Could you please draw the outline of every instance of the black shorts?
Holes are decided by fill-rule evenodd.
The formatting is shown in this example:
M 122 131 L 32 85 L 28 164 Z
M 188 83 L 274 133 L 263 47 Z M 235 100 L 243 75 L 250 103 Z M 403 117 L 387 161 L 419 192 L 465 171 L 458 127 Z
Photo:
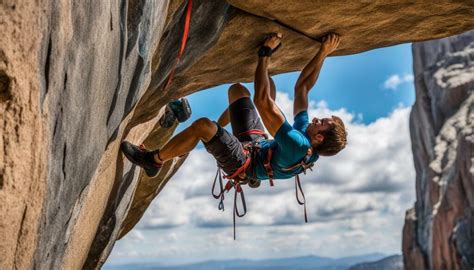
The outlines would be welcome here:
M 253 103 L 249 97 L 243 97 L 232 103 L 229 107 L 230 121 L 232 128 L 233 134 L 231 134 L 216 123 L 218 130 L 215 136 L 208 142 L 204 142 L 205 149 L 214 156 L 218 164 L 226 174 L 231 175 L 246 162 L 246 158 L 243 151 L 242 141 L 243 142 L 259 140 L 265 137 L 253 134 L 249 135 L 240 135 L 244 132 L 250 130 L 264 130 L 263 126 Z
M 262 136 L 253 134 L 249 135 L 241 134 L 249 130 L 259 130 L 264 131 L 264 128 L 256 109 L 253 103 L 249 97 L 244 97 L 239 99 L 232 103 L 229 107 L 230 120 L 232 128 L 233 135 L 237 137 L 241 142 L 258 140 L 264 137 Z

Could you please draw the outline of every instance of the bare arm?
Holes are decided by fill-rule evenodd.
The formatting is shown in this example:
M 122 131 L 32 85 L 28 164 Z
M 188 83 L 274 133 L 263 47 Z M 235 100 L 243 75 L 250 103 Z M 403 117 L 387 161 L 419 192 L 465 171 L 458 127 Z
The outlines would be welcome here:
M 339 36 L 335 34 L 331 34 L 323 38 L 323 42 L 320 49 L 309 63 L 305 66 L 300 75 L 296 83 L 295 88 L 295 95 L 294 108 L 293 113 L 295 115 L 302 111 L 307 110 L 308 106 L 308 94 L 315 84 L 318 78 L 324 61 L 326 57 L 336 49 L 339 44 L 340 40 Z
M 257 109 L 262 119 L 263 123 L 271 135 L 274 136 L 285 120 L 285 117 L 277 106 L 274 100 L 271 95 L 271 83 L 268 74 L 268 69 L 269 57 L 260 57 L 258 63 L 255 74 L 255 89 L 254 102 Z
M 277 106 L 274 100 L 276 92 L 272 79 L 268 76 L 268 65 L 271 57 L 263 56 L 265 57 L 259 57 L 257 67 L 255 73 L 255 78 L 254 82 L 255 86 L 254 103 L 261 117 L 263 123 L 271 135 L 275 136 L 278 130 L 284 122 L 285 118 L 283 114 Z M 279 45 L 281 40 L 281 34 L 274 34 L 265 40 L 264 45 L 273 49 Z
M 270 88 L 270 95 L 273 100 L 276 100 L 276 87 L 274 82 L 272 78 L 270 77 L 272 76 L 269 76 Z

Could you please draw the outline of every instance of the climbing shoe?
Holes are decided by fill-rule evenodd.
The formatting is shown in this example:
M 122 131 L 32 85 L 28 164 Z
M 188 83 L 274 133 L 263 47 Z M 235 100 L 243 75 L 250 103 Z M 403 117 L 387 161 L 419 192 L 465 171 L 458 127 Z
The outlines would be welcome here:
M 178 120 L 181 123 L 185 121 L 190 117 L 192 112 L 188 100 L 185 98 L 181 98 L 181 99 L 171 102 L 168 104 Z
M 191 115 L 192 111 L 188 101 L 186 98 L 181 98 L 181 99 L 170 102 L 166 107 L 165 114 L 161 117 L 160 122 L 160 126 L 164 128 L 168 128 L 172 126 L 177 119 L 179 122 L 183 122 L 187 120 Z
M 126 141 L 121 143 L 121 150 L 124 154 L 132 163 L 141 167 L 145 170 L 146 175 L 149 177 L 155 177 L 158 173 L 162 165 L 155 162 L 154 157 L 155 151 L 148 151 L 141 146 L 139 147 L 132 144 Z
M 159 121 L 161 127 L 164 128 L 170 128 L 175 123 L 176 119 L 176 118 L 172 110 L 171 110 L 168 105 L 165 110 L 165 112 L 162 116 Z

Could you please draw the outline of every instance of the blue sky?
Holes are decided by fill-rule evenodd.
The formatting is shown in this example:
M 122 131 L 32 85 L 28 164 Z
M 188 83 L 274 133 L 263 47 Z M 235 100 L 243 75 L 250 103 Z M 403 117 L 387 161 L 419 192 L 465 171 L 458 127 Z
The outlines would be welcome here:
M 415 200 L 415 179 L 409 135 L 408 120 L 411 107 L 414 101 L 411 46 L 405 44 L 349 56 L 333 57 L 326 60 L 317 83 L 310 95 L 312 102 L 308 111 L 310 115 L 324 117 L 334 114 L 340 116 L 344 121 L 348 130 L 348 147 L 335 157 L 321 158 L 316 164 L 314 171 L 302 176 L 303 187 L 306 195 L 309 223 L 304 224 L 302 208 L 295 201 L 293 180 L 279 180 L 272 189 L 264 183 L 258 190 L 245 190 L 249 212 L 244 218 L 237 220 L 238 238 L 235 242 L 232 237 L 232 210 L 230 195 L 226 202 L 227 212 L 217 211 L 217 202 L 212 198 L 210 191 L 216 168 L 214 159 L 201 147 L 193 151 L 183 165 L 153 202 L 137 226 L 125 237 L 116 243 L 107 265 L 142 262 L 155 262 L 167 264 L 176 264 L 215 259 L 245 258 L 250 259 L 277 258 L 312 254 L 321 256 L 342 257 L 378 252 L 388 254 L 401 253 L 401 235 L 405 211 L 412 206 Z M 227 105 L 226 91 L 228 84 L 194 94 L 188 97 L 193 110 L 192 118 L 177 128 L 181 130 L 197 118 L 206 117 L 216 120 Z M 290 122 L 294 83 L 299 73 L 290 73 L 274 77 L 278 92 L 277 102 Z M 252 90 L 252 84 L 245 84 Z
M 373 122 L 378 118 L 386 116 L 401 104 L 405 106 L 411 106 L 415 99 L 413 83 L 403 81 L 404 76 L 412 74 L 411 44 L 404 44 L 396 46 L 374 50 L 354 55 L 335 57 L 329 57 L 325 62 L 316 85 L 310 93 L 310 98 L 315 101 L 326 100 L 330 109 L 346 108 L 350 112 L 363 115 L 362 121 L 367 124 Z M 184 124 L 187 124 L 200 117 L 208 117 L 216 120 L 227 105 L 227 99 L 226 92 L 229 85 L 223 85 L 193 94 L 188 97 L 193 109 L 193 114 L 190 120 Z M 293 95 L 293 87 L 300 72 L 294 72 L 273 76 L 278 91 Z M 401 78 L 400 84 L 390 84 L 396 89 L 386 87 L 385 82 L 395 75 Z M 253 83 L 247 83 L 246 85 L 253 93 Z M 180 129 L 186 126 L 181 125 Z

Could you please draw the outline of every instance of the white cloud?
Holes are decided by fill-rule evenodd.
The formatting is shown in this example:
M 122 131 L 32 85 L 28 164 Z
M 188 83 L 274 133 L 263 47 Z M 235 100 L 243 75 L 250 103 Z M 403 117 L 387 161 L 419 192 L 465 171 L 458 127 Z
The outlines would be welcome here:
M 153 202 L 138 225 L 140 232 L 150 237 L 156 259 L 164 261 L 184 255 L 204 259 L 235 257 L 258 258 L 273 256 L 295 256 L 305 254 L 310 250 L 319 255 L 331 256 L 354 255 L 358 252 L 365 253 L 381 250 L 388 253 L 399 250 L 405 209 L 410 208 L 414 200 L 414 174 L 408 124 L 409 108 L 397 108 L 388 116 L 367 125 L 360 123 L 361 116 L 355 116 L 344 109 L 330 110 L 325 102 L 310 103 L 309 115 L 321 117 L 338 115 L 345 121 L 349 136 L 347 148 L 334 157 L 321 157 L 314 167 L 314 171 L 302 176 L 302 183 L 306 198 L 309 223 L 304 224 L 303 207 L 296 203 L 293 179 L 278 180 L 271 189 L 265 180 L 259 189 L 245 189 L 248 212 L 245 217 L 237 220 L 239 241 L 232 242 L 232 213 L 233 193 L 228 193 L 225 200 L 226 212 L 217 210 L 218 201 L 211 196 L 211 187 L 216 171 L 216 163 L 212 156 L 203 149 L 194 150 L 177 173 Z M 277 103 L 292 123 L 292 100 L 286 93 L 278 93 Z M 119 253 L 124 251 L 128 235 L 117 246 Z
M 143 241 L 145 238 L 143 234 L 140 230 L 132 230 L 129 234 L 130 239 L 134 241 L 139 242 Z
M 369 125 L 354 123 L 354 116 L 343 109 L 331 111 L 325 102 L 312 103 L 309 111 L 310 116 L 323 116 L 338 115 L 345 121 L 348 132 L 348 147 L 338 155 L 330 158 L 321 157 L 312 171 L 301 177 L 308 203 L 307 207 L 313 221 L 326 222 L 333 219 L 338 219 L 364 212 L 380 210 L 380 207 L 388 207 L 386 202 L 376 202 L 379 198 L 376 194 L 398 194 L 398 192 L 411 192 L 413 188 L 411 182 L 414 178 L 411 149 L 408 127 L 409 108 L 398 108 L 389 117 L 381 118 Z M 191 153 L 186 162 L 147 211 L 139 227 L 150 228 L 162 228 L 178 226 L 190 223 L 199 226 L 208 227 L 231 226 L 231 219 L 223 217 L 222 213 L 216 209 L 218 202 L 210 196 L 212 183 L 216 172 L 215 159 L 204 150 L 196 150 Z M 256 190 L 245 188 L 248 206 L 253 210 L 248 212 L 248 217 L 239 223 L 249 225 L 296 224 L 300 222 L 302 217 L 302 208 L 295 201 L 293 178 L 288 180 L 277 180 L 275 187 L 270 188 L 267 181 L 263 181 L 261 187 Z M 292 100 L 284 93 L 279 93 L 277 101 L 286 115 L 291 116 Z M 227 193 L 225 201 L 228 212 L 232 211 L 233 193 Z M 400 204 L 396 196 L 387 203 Z M 287 118 L 290 122 L 292 117 Z
M 414 78 L 414 76 L 410 74 L 398 75 L 400 74 L 392 74 L 384 83 L 384 88 L 387 89 L 396 90 L 400 84 L 413 82 Z

